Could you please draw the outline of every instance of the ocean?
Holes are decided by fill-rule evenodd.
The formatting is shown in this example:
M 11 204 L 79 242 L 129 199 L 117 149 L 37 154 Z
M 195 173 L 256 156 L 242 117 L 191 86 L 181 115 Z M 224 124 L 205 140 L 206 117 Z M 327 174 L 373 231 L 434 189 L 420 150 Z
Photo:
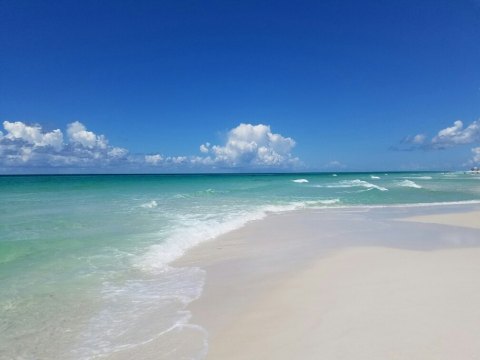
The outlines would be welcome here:
M 119 353 L 153 341 L 160 343 L 164 353 L 158 355 L 160 359 L 192 359 L 204 357 L 208 344 L 206 330 L 189 322 L 190 315 L 185 306 L 201 295 L 205 279 L 204 270 L 193 267 L 174 267 L 169 264 L 195 245 L 212 239 L 272 213 L 314 208 L 374 207 L 442 205 L 465 203 L 480 203 L 480 176 L 460 173 L 405 172 L 373 173 L 231 174 L 192 175 L 79 175 L 57 176 L 0 176 L 0 359 L 96 359 Z

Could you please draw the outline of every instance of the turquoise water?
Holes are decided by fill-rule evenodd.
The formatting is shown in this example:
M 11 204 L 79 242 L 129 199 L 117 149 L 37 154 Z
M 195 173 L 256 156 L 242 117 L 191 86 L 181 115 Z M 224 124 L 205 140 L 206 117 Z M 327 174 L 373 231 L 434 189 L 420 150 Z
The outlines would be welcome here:
M 191 357 L 205 350 L 205 331 L 188 323 L 189 314 L 183 308 L 201 294 L 205 274 L 199 268 L 174 268 L 168 265 L 194 245 L 240 227 L 249 221 L 262 218 L 268 213 L 319 207 L 380 206 L 397 206 L 480 201 L 480 177 L 462 173 L 340 173 L 335 174 L 181 175 L 3 176 L 0 182 L 0 358 L 49 359 L 89 359 L 129 349 L 154 339 L 163 342 L 165 351 L 172 351 L 171 358 Z M 182 339 L 186 336 L 195 340 L 189 349 L 182 349 Z

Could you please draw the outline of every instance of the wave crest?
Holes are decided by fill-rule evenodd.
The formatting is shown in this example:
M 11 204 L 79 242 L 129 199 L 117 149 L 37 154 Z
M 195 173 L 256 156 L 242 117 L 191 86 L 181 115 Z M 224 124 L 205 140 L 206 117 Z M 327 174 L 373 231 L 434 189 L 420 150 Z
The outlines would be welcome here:
M 293 182 L 298 183 L 306 183 L 310 182 L 306 179 L 301 178 L 303 179 L 298 179 L 292 180 Z
M 149 247 L 146 253 L 136 259 L 135 266 L 147 272 L 152 272 L 163 271 L 168 264 L 182 256 L 187 250 L 200 243 L 211 240 L 219 236 L 240 228 L 244 226 L 249 222 L 262 219 L 271 213 L 279 213 L 297 210 L 306 209 L 324 208 L 329 207 L 340 202 L 340 199 L 329 199 L 302 201 L 298 201 L 282 204 L 273 204 L 261 206 L 252 210 L 245 210 L 229 214 L 223 218 L 212 218 L 211 216 L 197 217 L 185 216 L 179 217 L 177 221 L 178 225 L 162 243 L 156 244 Z
M 343 180 L 338 183 L 324 186 L 326 187 L 331 188 L 344 188 L 361 187 L 365 188 L 369 190 L 375 189 L 381 191 L 388 191 L 388 189 L 384 187 L 379 186 L 360 179 L 357 179 L 353 180 Z
M 158 203 L 154 200 L 151 201 L 146 203 L 145 203 L 141 205 L 139 205 L 143 208 L 152 209 L 152 208 L 156 208 L 158 205 Z
M 430 176 L 413 176 L 409 177 L 404 177 L 404 179 L 409 179 L 426 180 L 430 180 L 433 178 Z
M 403 187 L 407 187 L 420 189 L 423 187 L 417 184 L 413 181 L 409 180 L 402 180 L 404 181 L 400 181 L 398 184 Z

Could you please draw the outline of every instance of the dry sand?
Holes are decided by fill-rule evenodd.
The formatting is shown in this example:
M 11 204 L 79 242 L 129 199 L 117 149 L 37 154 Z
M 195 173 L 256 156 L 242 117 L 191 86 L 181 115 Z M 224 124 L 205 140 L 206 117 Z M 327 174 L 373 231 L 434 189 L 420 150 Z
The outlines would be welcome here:
M 478 209 L 457 207 L 454 215 L 435 214 L 446 210 L 433 208 L 419 209 L 386 209 L 362 211 L 349 210 L 301 212 L 272 216 L 264 220 L 252 223 L 213 242 L 202 245 L 193 250 L 176 265 L 199 265 L 207 270 L 207 282 L 202 297 L 189 306 L 193 314 L 192 322 L 203 326 L 209 333 L 208 359 L 383 359 L 480 359 L 480 233 L 478 229 Z M 428 223 L 395 220 L 413 216 Z M 436 225 L 431 222 L 457 226 Z
M 480 249 L 444 250 L 429 253 L 368 247 L 360 249 L 349 249 L 320 261 L 274 286 L 262 295 L 211 342 L 209 358 L 214 359 L 480 359 Z
M 419 216 L 408 218 L 406 220 L 425 223 L 431 223 L 447 225 L 465 227 L 480 229 L 480 211 L 469 211 L 469 212 L 428 215 Z

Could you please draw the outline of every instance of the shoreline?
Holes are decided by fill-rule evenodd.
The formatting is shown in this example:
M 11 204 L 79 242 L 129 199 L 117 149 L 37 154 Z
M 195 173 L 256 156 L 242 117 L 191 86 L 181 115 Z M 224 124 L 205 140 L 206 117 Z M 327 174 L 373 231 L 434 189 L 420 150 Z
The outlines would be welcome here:
M 300 210 L 268 216 L 189 250 L 174 266 L 196 266 L 206 270 L 207 277 L 202 296 L 187 307 L 192 314 L 191 323 L 202 326 L 209 334 L 207 359 L 290 359 L 294 356 L 310 359 L 322 357 L 340 359 L 421 358 L 452 359 L 455 343 L 464 342 L 465 353 L 456 352 L 459 358 L 480 358 L 480 336 L 456 338 L 457 333 L 480 333 L 480 313 L 472 305 L 480 300 L 480 287 L 475 284 L 475 274 L 480 273 L 480 240 L 478 229 L 451 226 L 443 220 L 452 218 L 452 209 L 458 219 L 464 219 L 467 211 L 470 221 L 480 214 L 478 205 L 469 205 L 368 209 L 342 209 Z M 441 338 L 452 345 L 433 352 L 436 338 Z M 442 289 L 449 289 L 452 295 L 447 303 L 441 299 Z M 377 338 L 383 346 L 367 347 L 366 343 Z M 385 295 L 382 289 L 393 285 L 393 298 Z M 421 299 L 413 300 L 421 288 L 425 289 Z M 446 326 L 461 332 L 442 331 Z M 448 316 L 449 312 L 458 312 L 457 316 Z M 359 305 L 355 298 L 364 300 Z M 426 305 L 431 301 L 431 311 Z M 395 279 L 392 285 L 387 279 Z M 413 322 L 404 322 L 409 317 Z

